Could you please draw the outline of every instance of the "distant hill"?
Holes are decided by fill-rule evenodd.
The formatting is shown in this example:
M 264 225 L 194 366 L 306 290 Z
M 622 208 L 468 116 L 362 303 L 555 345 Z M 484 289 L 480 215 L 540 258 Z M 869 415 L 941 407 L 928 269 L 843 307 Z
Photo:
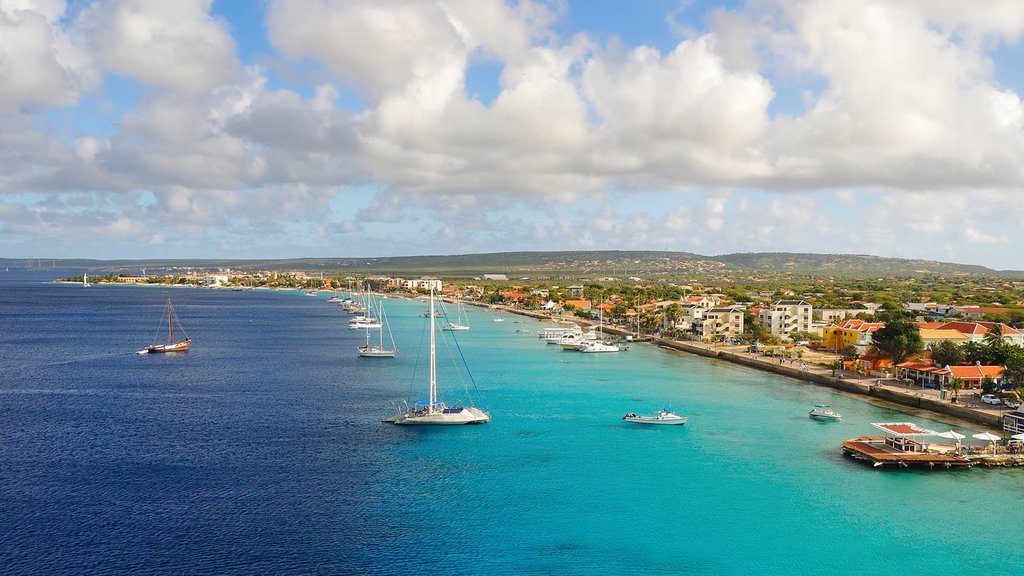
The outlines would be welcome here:
M 737 253 L 718 256 L 705 256 L 688 252 L 599 250 L 595 251 L 513 252 L 477 254 L 351 258 L 310 258 L 257 260 L 211 259 L 109 260 L 72 259 L 0 259 L 0 267 L 23 268 L 54 268 L 113 271 L 136 274 L 144 268 L 151 272 L 192 268 L 217 268 L 320 271 L 340 273 L 396 275 L 428 274 L 472 277 L 490 273 L 526 276 L 533 274 L 543 276 L 611 276 L 620 277 L 662 275 L 760 273 L 785 273 L 810 276 L 883 277 L 908 277 L 934 275 L 996 276 L 1012 278 L 1024 277 L 1022 271 L 997 271 L 983 266 L 849 254 L 761 253 Z
M 931 260 L 905 259 L 849 254 L 766 253 L 736 253 L 717 256 L 713 258 L 739 270 L 762 271 L 784 271 L 803 274 L 854 276 L 902 277 L 909 276 L 962 274 L 970 275 L 993 276 L 997 275 L 1020 276 L 1024 273 L 1017 271 L 997 271 L 983 266 L 948 263 Z

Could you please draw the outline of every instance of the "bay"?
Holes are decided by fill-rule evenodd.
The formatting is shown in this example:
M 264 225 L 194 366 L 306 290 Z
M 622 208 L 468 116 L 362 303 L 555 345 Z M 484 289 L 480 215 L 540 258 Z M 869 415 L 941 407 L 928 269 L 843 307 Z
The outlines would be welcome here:
M 474 398 L 494 416 L 488 425 L 440 429 L 404 428 L 379 423 L 397 401 L 426 395 L 422 301 L 385 300 L 400 353 L 398 359 L 358 359 L 355 348 L 365 339 L 333 305 L 298 292 L 239 292 L 185 288 L 81 286 L 45 282 L 58 273 L 0 272 L 0 565 L 8 574 L 481 574 L 767 574 L 958 573 L 970 575 L 1020 571 L 1013 514 L 1024 490 L 1022 471 L 994 469 L 931 472 L 873 470 L 841 456 L 840 440 L 873 432 L 869 422 L 910 420 L 940 430 L 949 426 L 866 403 L 830 390 L 717 361 L 636 345 L 625 353 L 584 355 L 561 351 L 536 339 L 537 321 L 468 308 L 471 331 L 457 336 L 480 392 Z M 158 324 L 169 295 L 194 346 L 186 354 L 136 355 L 136 351 L 159 337 Z M 650 429 L 621 422 L 623 412 L 651 413 L 667 403 L 691 419 L 686 426 Z M 445 368 L 459 352 L 441 347 L 441 392 L 449 402 L 467 397 L 459 371 Z M 844 415 L 843 423 L 815 423 L 805 413 L 816 403 L 830 404 Z

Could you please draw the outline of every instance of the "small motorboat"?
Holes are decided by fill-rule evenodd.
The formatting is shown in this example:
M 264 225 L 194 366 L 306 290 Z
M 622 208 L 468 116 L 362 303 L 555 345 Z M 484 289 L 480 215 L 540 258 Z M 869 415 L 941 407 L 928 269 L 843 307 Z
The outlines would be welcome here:
M 833 410 L 827 405 L 815 405 L 809 412 L 809 416 L 813 419 L 828 421 L 838 421 L 842 419 L 841 415 Z
M 681 425 L 687 422 L 688 418 L 677 414 L 670 408 L 666 407 L 659 411 L 657 415 L 651 416 L 643 416 L 632 413 L 628 413 L 621 418 L 628 422 L 645 424 L 666 425 Z

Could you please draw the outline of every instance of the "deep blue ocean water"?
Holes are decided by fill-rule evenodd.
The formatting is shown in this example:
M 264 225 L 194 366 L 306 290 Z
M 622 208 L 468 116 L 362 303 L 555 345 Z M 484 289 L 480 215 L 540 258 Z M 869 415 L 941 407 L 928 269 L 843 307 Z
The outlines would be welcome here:
M 424 341 L 423 302 L 389 299 L 384 301 L 401 355 L 394 360 L 356 358 L 355 349 L 365 339 L 331 303 L 296 292 L 239 292 L 183 288 L 80 286 L 44 282 L 67 273 L 0 272 L 0 572 L 7 574 L 876 574 L 1011 574 L 1024 570 L 1018 546 L 1024 471 L 992 469 L 932 472 L 876 471 L 841 456 L 840 440 L 874 431 L 869 422 L 910 420 L 943 431 L 948 425 L 882 408 L 833 391 L 716 361 L 635 344 L 626 353 L 587 355 L 563 352 L 536 339 L 537 321 L 470 308 L 471 331 L 457 335 L 492 420 L 488 425 L 434 429 L 394 427 L 379 422 L 397 401 L 426 395 L 426 366 L 417 353 Z M 138 355 L 134 352 L 160 337 L 159 322 L 169 295 L 194 346 L 185 354 Z M 623 412 L 652 413 L 667 403 L 691 419 L 684 427 L 643 428 L 620 421 Z M 439 347 L 442 395 L 450 401 L 465 397 L 457 372 L 447 369 L 449 349 Z M 812 422 L 805 413 L 815 403 L 829 403 L 845 416 L 842 423 Z

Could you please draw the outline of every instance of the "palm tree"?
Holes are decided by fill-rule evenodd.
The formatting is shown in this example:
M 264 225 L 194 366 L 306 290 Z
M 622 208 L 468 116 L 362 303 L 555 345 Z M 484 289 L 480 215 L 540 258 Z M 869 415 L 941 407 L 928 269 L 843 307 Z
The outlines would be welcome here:
M 953 377 L 950 381 L 949 385 L 953 392 L 952 402 L 957 402 L 959 390 L 961 390 L 963 386 L 963 380 L 959 377 Z
M 1002 324 L 996 323 L 991 330 L 988 331 L 983 337 L 983 342 L 987 347 L 992 348 L 1002 343 L 1004 335 Z

